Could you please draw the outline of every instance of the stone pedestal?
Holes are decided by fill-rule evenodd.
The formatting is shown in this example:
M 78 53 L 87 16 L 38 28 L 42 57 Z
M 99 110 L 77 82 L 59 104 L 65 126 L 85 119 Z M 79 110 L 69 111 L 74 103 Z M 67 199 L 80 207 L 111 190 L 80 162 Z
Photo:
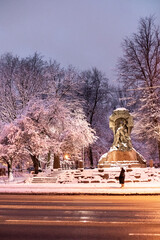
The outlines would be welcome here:
M 128 151 L 124 151 L 124 152 L 119 150 L 115 150 L 108 153 L 107 161 L 125 161 L 125 160 L 129 161 L 133 161 L 137 160 L 136 152 L 133 150 Z
M 116 150 L 110 151 L 106 154 L 102 155 L 102 156 L 99 161 L 98 166 L 99 167 L 101 167 L 103 164 L 103 167 L 109 167 L 118 166 L 122 166 L 139 167 L 145 167 L 146 165 L 144 161 L 144 160 L 140 154 L 133 149 L 129 151 L 124 151 Z

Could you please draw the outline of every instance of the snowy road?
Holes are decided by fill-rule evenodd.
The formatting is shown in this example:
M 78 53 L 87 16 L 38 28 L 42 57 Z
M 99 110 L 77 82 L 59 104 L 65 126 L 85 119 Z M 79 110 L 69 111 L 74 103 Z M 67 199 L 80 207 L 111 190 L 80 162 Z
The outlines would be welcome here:
M 103 239 L 146 239 L 160 239 L 160 196 L 77 196 L 66 196 L 20 195 L 0 195 L 0 240 L 6 240 L 10 239 L 13 240 L 17 239 L 30 240 L 43 239 L 47 240 L 56 239 L 65 239 L 70 240 L 74 239 L 78 240 Z

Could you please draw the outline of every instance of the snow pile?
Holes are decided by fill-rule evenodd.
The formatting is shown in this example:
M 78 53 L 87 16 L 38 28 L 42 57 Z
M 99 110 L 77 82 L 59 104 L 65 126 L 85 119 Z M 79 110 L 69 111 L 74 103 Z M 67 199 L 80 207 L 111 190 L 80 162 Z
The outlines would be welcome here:
M 84 184 L 91 183 L 118 183 L 118 178 L 120 171 L 120 167 L 114 167 L 112 168 L 106 168 L 78 170 L 63 170 L 56 174 L 56 183 L 66 184 L 71 183 L 86 183 Z M 125 181 L 126 183 L 133 182 L 131 183 L 146 182 L 160 182 L 160 170 L 155 168 L 126 168 L 126 171 L 125 176 L 126 174 Z M 55 173 L 53 173 L 53 177 L 55 177 Z
M 36 175 L 25 173 L 14 174 L 14 178 L 13 181 L 9 181 L 7 177 L 8 176 L 1 176 L 0 179 L 0 184 L 7 183 L 16 183 L 39 184 L 49 183 L 62 184 L 88 184 L 99 183 L 103 184 L 116 183 L 114 184 L 119 183 L 118 177 L 120 172 L 120 167 L 114 167 L 110 168 L 102 168 L 78 170 L 60 170 L 62 169 L 46 172 L 42 172 Z M 150 183 L 148 182 L 156 183 L 160 183 L 160 169 L 156 168 L 126 168 L 125 171 L 125 183 Z

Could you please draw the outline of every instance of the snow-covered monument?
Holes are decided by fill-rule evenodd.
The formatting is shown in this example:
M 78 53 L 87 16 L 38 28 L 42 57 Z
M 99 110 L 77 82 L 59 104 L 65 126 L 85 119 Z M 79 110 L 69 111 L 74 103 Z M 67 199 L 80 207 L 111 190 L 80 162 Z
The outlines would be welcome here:
M 110 117 L 109 120 L 109 126 L 112 130 L 114 135 L 114 139 L 113 144 L 109 151 L 103 155 L 101 157 L 98 164 L 98 167 L 105 167 L 120 166 L 125 165 L 123 166 L 138 167 L 144 167 L 146 166 L 146 162 L 142 155 L 135 150 L 132 145 L 130 136 L 133 126 L 133 118 L 132 116 L 127 109 L 123 108 L 117 108 Z

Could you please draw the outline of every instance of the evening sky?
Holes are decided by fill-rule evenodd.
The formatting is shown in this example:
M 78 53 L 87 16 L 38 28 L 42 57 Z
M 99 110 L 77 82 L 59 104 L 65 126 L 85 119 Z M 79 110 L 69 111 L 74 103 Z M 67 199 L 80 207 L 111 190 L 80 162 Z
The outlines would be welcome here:
M 84 70 L 92 67 L 96 67 L 104 72 L 111 81 L 115 81 L 115 67 L 118 59 L 122 54 L 121 44 L 123 39 L 128 36 L 137 31 L 139 18 L 154 15 L 156 19 L 156 24 L 160 26 L 160 0 L 0 0 L 0 54 L 11 52 L 19 56 L 24 57 L 32 55 L 36 52 L 40 53 L 47 60 L 51 59 L 56 60 L 63 66 L 66 67 L 71 64 L 80 70 Z

